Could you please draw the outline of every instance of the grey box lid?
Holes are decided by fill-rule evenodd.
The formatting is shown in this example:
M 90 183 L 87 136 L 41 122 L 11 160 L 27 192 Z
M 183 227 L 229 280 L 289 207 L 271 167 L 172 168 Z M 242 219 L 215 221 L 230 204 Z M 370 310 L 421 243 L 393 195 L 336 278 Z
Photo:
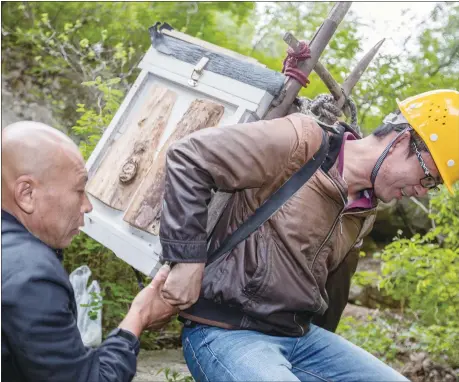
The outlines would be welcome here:
M 188 42 L 176 36 L 180 33 L 169 33 L 174 30 L 169 24 L 165 23 L 162 26 L 158 21 L 155 25 L 149 28 L 152 45 L 158 52 L 172 56 L 179 60 L 195 65 L 200 61 L 202 57 L 206 57 L 210 60 L 204 69 L 236 80 L 266 91 L 274 97 L 278 95 L 281 90 L 285 80 L 285 76 L 281 73 L 272 70 L 265 67 L 252 58 L 244 56 L 232 51 L 222 48 L 213 46 L 212 44 L 194 38 L 187 38 Z M 199 45 L 189 41 L 202 41 Z

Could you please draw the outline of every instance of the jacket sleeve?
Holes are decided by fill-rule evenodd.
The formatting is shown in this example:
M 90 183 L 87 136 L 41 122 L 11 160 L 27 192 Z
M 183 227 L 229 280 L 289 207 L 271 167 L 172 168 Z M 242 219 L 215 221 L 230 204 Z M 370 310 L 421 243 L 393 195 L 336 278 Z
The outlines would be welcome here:
M 298 114 L 278 119 L 216 128 L 207 128 L 189 135 L 171 145 L 168 151 L 166 161 L 165 195 L 160 224 L 160 238 L 163 252 L 162 259 L 174 262 L 207 262 L 206 243 L 207 207 L 211 197 L 211 190 L 217 189 L 228 192 L 251 188 L 258 188 L 273 181 L 299 152 L 303 160 L 310 157 L 319 149 L 322 138 L 322 133 L 320 127 L 313 125 L 308 117 Z
M 10 281 L 2 298 L 2 335 L 7 337 L 12 359 L 17 369 L 23 375 L 25 380 L 37 382 L 56 382 L 69 381 L 88 382 L 131 381 L 136 371 L 136 357 L 139 347 L 138 343 L 132 344 L 129 340 L 116 336 L 109 337 L 98 349 L 87 349 L 82 341 L 72 307 L 73 299 L 69 283 L 56 276 L 45 276 L 47 272 L 56 272 L 55 268 L 45 271 L 36 270 L 33 276 L 24 276 L 24 271 L 17 274 L 14 281 Z
M 352 277 L 355 273 L 359 258 L 360 246 L 351 249 L 339 266 L 328 276 L 326 284 L 326 289 L 329 301 L 328 304 L 328 308 L 323 315 L 314 317 L 313 322 L 316 325 L 332 332 L 335 332 L 341 318 L 343 311 L 347 304 L 348 300 Z

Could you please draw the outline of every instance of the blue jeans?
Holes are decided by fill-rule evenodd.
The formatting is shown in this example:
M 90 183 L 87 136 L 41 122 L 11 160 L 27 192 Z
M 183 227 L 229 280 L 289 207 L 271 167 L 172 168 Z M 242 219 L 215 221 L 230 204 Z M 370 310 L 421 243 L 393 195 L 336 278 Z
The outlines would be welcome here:
M 199 382 L 216 381 L 313 381 L 317 382 L 332 381 L 366 382 L 375 381 L 408 381 L 406 378 L 367 352 L 335 334 L 313 325 L 308 333 L 302 337 L 284 337 L 270 336 L 256 331 L 240 330 L 228 330 L 202 325 L 191 328 L 184 328 L 182 339 L 185 359 L 194 379 Z

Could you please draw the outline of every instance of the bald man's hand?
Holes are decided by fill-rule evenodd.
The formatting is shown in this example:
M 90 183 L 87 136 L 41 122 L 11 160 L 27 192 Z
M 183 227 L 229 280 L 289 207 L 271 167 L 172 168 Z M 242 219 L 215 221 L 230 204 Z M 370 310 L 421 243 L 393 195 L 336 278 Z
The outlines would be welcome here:
M 126 317 L 118 327 L 129 331 L 139 337 L 143 330 L 159 330 L 171 320 L 171 317 L 178 313 L 179 309 L 171 305 L 164 300 L 161 294 L 161 289 L 170 272 L 170 267 L 164 264 L 160 269 L 150 284 L 146 287 L 136 296 Z

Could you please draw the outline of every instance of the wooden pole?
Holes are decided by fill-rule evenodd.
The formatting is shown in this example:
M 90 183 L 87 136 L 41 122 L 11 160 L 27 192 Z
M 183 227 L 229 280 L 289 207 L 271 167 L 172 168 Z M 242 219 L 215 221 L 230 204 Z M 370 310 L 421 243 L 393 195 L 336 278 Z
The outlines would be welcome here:
M 344 18 L 351 6 L 353 2 L 338 2 L 332 9 L 326 20 L 322 24 L 316 32 L 310 43 L 311 58 L 299 63 L 299 69 L 308 76 L 316 65 L 320 57 L 336 30 L 339 24 Z M 289 78 L 284 85 L 279 97 L 284 97 L 273 102 L 275 106 L 270 109 L 265 116 L 264 119 L 268 120 L 285 116 L 290 108 L 293 102 L 297 96 L 302 86 L 296 79 Z
M 343 90 L 347 97 L 350 94 L 353 88 L 360 79 L 362 75 L 367 68 L 370 63 L 373 59 L 382 45 L 386 39 L 383 39 L 377 43 L 359 62 L 351 73 L 343 83 Z M 343 106 L 339 104 L 341 100 L 338 103 L 339 108 Z M 344 104 L 344 99 L 341 103 Z
M 343 110 L 347 117 L 349 117 L 349 109 L 345 105 L 345 98 L 351 94 L 352 90 L 357 83 L 385 40 L 386 39 L 382 39 L 361 59 L 341 87 L 324 65 L 319 60 L 315 65 L 314 70 L 325 84 L 337 102 L 337 106 Z M 284 41 L 293 49 L 296 51 L 299 47 L 299 41 L 289 32 L 287 32 L 284 37 Z
M 336 81 L 331 74 L 321 62 L 318 62 L 314 68 L 315 71 L 323 82 L 324 82 L 330 92 L 337 101 L 343 98 L 344 99 L 341 86 Z
M 337 102 L 338 108 L 343 108 L 346 100 L 345 96 L 348 97 L 351 93 L 354 87 L 358 82 L 372 60 L 386 39 L 382 39 L 360 60 L 354 69 L 344 82 L 342 88 L 324 66 L 319 61 L 316 65 L 314 69 L 325 84 Z M 347 108 L 344 109 L 347 116 Z

